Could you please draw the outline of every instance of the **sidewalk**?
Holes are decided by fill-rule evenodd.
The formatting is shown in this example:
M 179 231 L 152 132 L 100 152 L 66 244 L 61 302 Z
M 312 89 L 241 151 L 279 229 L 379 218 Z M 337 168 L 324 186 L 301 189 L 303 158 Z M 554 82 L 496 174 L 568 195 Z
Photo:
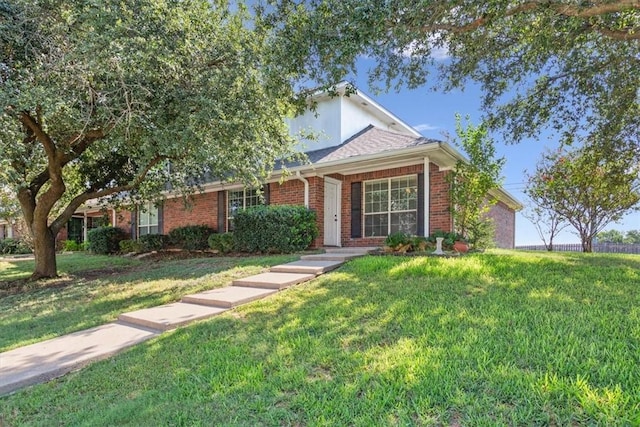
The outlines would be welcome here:
M 157 336 L 166 331 L 217 315 L 240 305 L 264 298 L 283 289 L 312 279 L 319 275 L 337 268 L 348 260 L 368 253 L 373 248 L 342 248 L 330 250 L 323 254 L 301 256 L 301 260 L 272 267 L 269 272 L 233 281 L 230 286 L 183 297 L 180 302 L 121 314 L 116 322 L 0 353 L 0 395 L 8 394 L 27 386 L 47 381 L 83 367 L 91 362 L 107 358 L 127 348 Z

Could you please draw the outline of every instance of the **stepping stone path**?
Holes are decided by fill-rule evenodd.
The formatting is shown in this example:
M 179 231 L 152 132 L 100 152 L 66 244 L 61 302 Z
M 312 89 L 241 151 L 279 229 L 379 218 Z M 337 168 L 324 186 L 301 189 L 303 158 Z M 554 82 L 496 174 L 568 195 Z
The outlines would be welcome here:
M 178 302 L 121 314 L 116 322 L 0 353 L 0 395 L 10 393 L 26 386 L 47 381 L 78 369 L 93 361 L 106 358 L 122 350 L 154 337 L 165 331 L 186 325 L 192 322 L 212 317 L 240 305 L 264 298 L 281 290 L 312 279 L 319 275 L 337 268 L 347 260 L 364 255 L 376 248 L 337 248 L 327 249 L 327 253 L 301 256 L 301 260 L 273 267 L 268 272 L 233 281 L 231 286 L 185 296 Z

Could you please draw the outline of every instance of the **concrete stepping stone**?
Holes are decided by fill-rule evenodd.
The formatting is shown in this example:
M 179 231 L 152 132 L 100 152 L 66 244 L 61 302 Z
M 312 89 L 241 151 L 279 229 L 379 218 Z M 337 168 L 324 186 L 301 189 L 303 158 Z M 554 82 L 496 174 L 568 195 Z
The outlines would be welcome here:
M 124 349 L 149 339 L 158 335 L 159 333 L 115 323 L 111 323 L 94 328 L 78 332 L 8 351 L 0 354 L 0 395 L 12 392 L 26 386 L 47 381 L 78 369 L 93 361 L 104 359 L 117 353 Z
M 278 291 L 275 289 L 268 289 L 244 287 L 233 286 L 229 286 L 183 297 L 181 302 L 192 304 L 198 304 L 219 307 L 230 308 L 260 299 Z
M 161 331 L 165 331 L 179 327 L 198 320 L 206 319 L 221 313 L 228 309 L 224 308 L 182 303 L 179 302 L 122 314 L 117 318 L 122 322 L 137 325 Z
M 233 286 L 273 289 L 283 289 L 296 284 L 315 278 L 315 274 L 283 273 L 268 272 L 241 279 L 237 279 L 232 282 Z
M 311 274 L 318 275 L 336 269 L 343 263 L 339 261 L 306 260 L 297 261 L 275 266 L 270 269 L 271 272 L 292 273 Z
M 329 247 L 325 249 L 325 253 L 330 254 L 339 254 L 343 253 L 354 254 L 358 254 L 365 255 L 371 252 L 380 249 L 377 247 Z
M 312 261 L 326 261 L 345 262 L 351 259 L 363 256 L 366 253 L 327 253 L 323 254 L 317 254 L 300 256 L 301 260 Z

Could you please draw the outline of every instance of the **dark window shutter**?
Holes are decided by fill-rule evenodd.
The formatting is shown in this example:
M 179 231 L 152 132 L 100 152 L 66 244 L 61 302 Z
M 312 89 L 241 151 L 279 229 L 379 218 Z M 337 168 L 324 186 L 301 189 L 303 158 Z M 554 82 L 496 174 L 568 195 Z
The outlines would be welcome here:
M 226 230 L 225 222 L 226 224 L 226 219 L 225 190 L 220 190 L 222 191 L 218 191 L 217 222 L 218 233 L 224 233 Z
M 362 237 L 362 182 L 353 182 L 351 185 L 351 238 L 358 238 Z
M 270 185 L 268 182 L 266 185 L 265 183 L 262 189 L 263 193 L 264 203 L 266 205 L 270 205 Z
M 425 216 L 424 207 L 424 173 L 419 173 L 417 179 L 417 190 L 418 194 L 417 201 L 417 236 L 425 236 L 424 221 Z
M 137 239 L 137 213 L 137 208 L 134 208 L 131 212 L 131 229 L 130 233 L 131 235 L 131 239 Z
M 164 203 L 161 203 L 158 207 L 158 234 L 163 234 L 164 224 L 163 215 L 164 217 Z

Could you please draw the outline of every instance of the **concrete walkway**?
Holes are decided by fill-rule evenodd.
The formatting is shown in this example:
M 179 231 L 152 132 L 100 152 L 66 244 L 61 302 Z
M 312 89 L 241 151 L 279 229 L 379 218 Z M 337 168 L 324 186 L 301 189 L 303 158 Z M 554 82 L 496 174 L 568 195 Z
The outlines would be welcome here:
M 178 302 L 156 307 L 121 314 L 116 322 L 0 353 L 0 396 L 27 386 L 44 382 L 81 368 L 91 362 L 109 357 L 127 348 L 159 335 L 163 332 L 220 314 L 237 306 L 261 299 L 293 285 L 310 280 L 319 275 L 337 268 L 348 260 L 368 253 L 372 248 L 331 248 L 324 254 L 302 256 L 301 260 L 273 267 L 268 272 L 233 281 L 231 286 L 185 296 Z

